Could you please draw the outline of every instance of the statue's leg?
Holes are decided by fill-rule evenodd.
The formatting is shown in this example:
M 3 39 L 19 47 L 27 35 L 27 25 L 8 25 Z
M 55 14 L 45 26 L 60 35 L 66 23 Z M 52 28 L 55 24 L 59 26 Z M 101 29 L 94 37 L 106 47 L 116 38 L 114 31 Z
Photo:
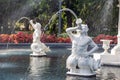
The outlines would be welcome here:
M 101 63 L 100 59 L 94 62 L 94 69 L 96 70 L 101 67 Z
M 71 55 L 68 57 L 66 64 L 66 66 L 70 71 L 71 72 L 75 72 L 76 71 L 77 61 L 75 57 Z
M 94 66 L 95 62 L 93 58 L 89 57 L 88 60 L 88 64 L 92 73 L 93 72 L 96 70 L 94 70 Z
M 89 65 L 91 69 L 91 71 L 96 71 L 99 67 L 100 69 L 101 63 L 100 65 L 100 60 L 97 60 L 97 61 L 94 59 L 90 57 L 89 64 Z

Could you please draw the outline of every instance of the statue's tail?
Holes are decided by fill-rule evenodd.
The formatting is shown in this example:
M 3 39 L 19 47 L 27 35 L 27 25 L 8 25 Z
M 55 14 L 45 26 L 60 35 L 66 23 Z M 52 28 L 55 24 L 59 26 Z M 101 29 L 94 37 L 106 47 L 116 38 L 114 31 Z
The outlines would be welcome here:
M 43 42 L 42 44 L 43 48 L 45 52 L 47 52 L 51 51 L 49 47 L 47 47 Z

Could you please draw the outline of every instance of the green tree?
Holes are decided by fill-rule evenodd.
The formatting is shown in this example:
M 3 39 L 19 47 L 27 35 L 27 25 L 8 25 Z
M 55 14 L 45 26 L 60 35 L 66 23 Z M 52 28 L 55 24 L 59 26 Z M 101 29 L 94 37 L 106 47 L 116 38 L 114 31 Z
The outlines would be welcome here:
M 88 24 L 89 28 L 89 33 L 91 33 L 90 35 L 96 36 L 97 35 L 101 33 L 107 34 L 111 34 L 116 32 L 116 29 L 114 28 L 116 25 L 118 18 L 118 8 L 115 6 L 118 4 L 118 0 L 113 0 L 113 7 L 112 5 L 113 11 L 109 13 L 111 14 L 108 13 L 109 16 L 112 16 L 107 18 L 109 19 L 106 19 L 107 21 L 106 27 L 108 27 L 108 31 L 104 31 L 103 28 L 104 28 L 103 26 L 105 25 L 101 25 L 101 17 L 103 14 L 102 15 L 102 11 L 105 7 L 104 6 L 107 1 L 110 2 L 110 0 L 73 0 L 75 1 L 71 0 L 64 0 L 63 3 L 63 7 L 66 7 L 71 9 L 77 14 L 79 18 L 82 18 L 83 22 L 84 23 Z M 75 21 L 73 20 L 75 19 L 71 18 L 71 14 L 67 13 L 66 12 L 67 20 L 67 24 L 68 22 L 67 26 L 71 26 L 72 24 L 70 23 Z M 110 20 L 114 20 L 112 22 L 108 21 Z

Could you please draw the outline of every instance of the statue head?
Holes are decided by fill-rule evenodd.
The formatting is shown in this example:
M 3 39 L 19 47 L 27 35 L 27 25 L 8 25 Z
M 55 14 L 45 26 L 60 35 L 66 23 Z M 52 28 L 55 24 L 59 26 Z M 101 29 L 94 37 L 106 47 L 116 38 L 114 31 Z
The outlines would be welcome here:
M 33 23 L 35 24 L 40 22 L 40 19 L 39 18 L 35 18 L 34 20 L 33 18 Z
M 82 24 L 82 31 L 87 32 L 88 32 L 89 29 L 87 24 Z
M 88 29 L 89 31 L 87 24 L 81 24 L 82 28 L 81 33 L 87 35 Z

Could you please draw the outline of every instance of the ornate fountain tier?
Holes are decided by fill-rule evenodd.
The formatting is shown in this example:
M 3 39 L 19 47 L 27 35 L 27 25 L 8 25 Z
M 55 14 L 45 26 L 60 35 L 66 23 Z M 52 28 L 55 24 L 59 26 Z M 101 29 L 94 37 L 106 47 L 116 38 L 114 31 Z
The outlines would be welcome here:
M 120 66 L 120 0 L 118 0 L 119 2 L 119 6 L 118 4 L 119 10 L 119 15 L 118 28 L 118 36 L 117 34 L 118 41 L 117 46 L 116 44 L 112 50 L 111 49 L 111 54 L 107 55 L 101 55 L 101 64 L 104 65 L 109 65 L 116 66 Z M 103 43 L 103 45 L 104 45 L 104 44 Z
M 113 40 L 100 40 L 103 42 L 103 46 L 102 46 L 104 50 L 104 52 L 97 54 L 99 53 L 95 54 L 94 55 L 95 60 L 96 59 L 100 59 L 101 61 L 101 65 L 105 65 L 116 66 L 120 66 L 120 56 L 116 54 L 113 53 L 117 53 L 113 51 L 117 51 L 114 49 L 116 49 L 120 50 L 120 49 L 116 48 L 116 45 L 111 51 L 111 53 L 108 52 L 108 50 L 110 47 L 110 42 Z
M 82 24 L 81 25 L 82 21 L 81 19 L 77 19 L 76 22 L 77 26 L 75 27 L 71 27 L 66 29 L 67 34 L 68 34 L 71 39 L 72 43 L 72 51 L 71 55 L 67 58 L 66 65 L 66 67 L 70 70 L 66 73 L 69 75 L 85 76 L 89 77 L 90 76 L 95 76 L 96 74 L 96 72 L 94 72 L 98 69 L 99 65 L 99 60 L 97 61 L 89 55 L 92 55 L 94 51 L 98 49 L 97 45 L 95 44 L 91 38 L 87 35 L 88 27 L 86 24 Z M 87 49 L 89 45 L 90 47 L 91 45 L 92 49 L 88 51 Z M 73 31 L 75 32 L 76 30 L 76 34 L 72 33 Z
M 102 53 L 105 53 L 101 55 L 101 65 L 109 65 L 116 66 L 120 66 L 120 47 L 118 43 L 111 51 L 111 53 L 107 54 L 109 53 L 105 51 L 111 47 L 109 45 L 111 40 L 104 40 L 103 42 L 103 46 L 107 46 L 105 47 L 107 48 L 103 47 L 104 48 L 104 52 Z M 105 44 L 105 42 L 106 42 L 106 43 Z

